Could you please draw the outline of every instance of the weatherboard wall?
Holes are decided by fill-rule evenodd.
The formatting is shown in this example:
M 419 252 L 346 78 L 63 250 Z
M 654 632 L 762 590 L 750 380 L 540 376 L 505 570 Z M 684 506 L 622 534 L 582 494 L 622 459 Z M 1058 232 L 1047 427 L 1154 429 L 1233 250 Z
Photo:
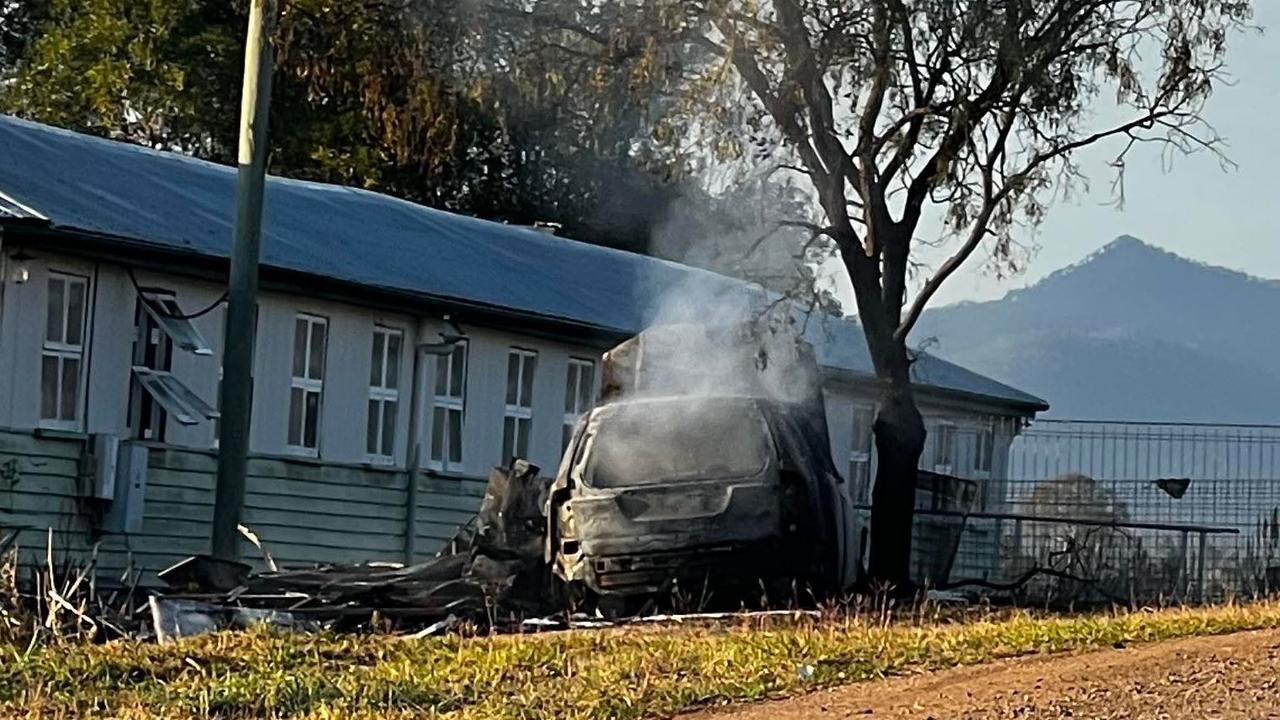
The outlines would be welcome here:
M 211 452 L 150 445 L 144 518 L 140 531 L 128 535 L 98 532 L 95 520 L 104 506 L 86 498 L 80 489 L 93 481 L 93 463 L 84 438 L 56 437 L 6 431 L 0 433 L 0 535 L 19 527 L 23 564 L 29 567 L 43 563 L 50 536 L 57 559 L 72 553 L 83 556 L 97 544 L 99 571 L 106 577 L 120 576 L 128 566 L 143 572 L 145 581 L 154 582 L 154 573 L 189 555 L 206 551 L 212 513 L 215 458 Z M 412 530 L 407 523 L 407 474 L 402 471 L 312 463 L 293 458 L 254 456 L 250 461 L 243 521 L 277 563 L 293 566 L 332 562 L 403 561 L 408 531 L 416 534 L 417 560 L 431 557 L 475 512 L 483 495 L 484 482 L 476 478 L 443 478 L 420 472 L 417 516 Z M 241 550 L 244 559 L 262 566 L 263 553 L 244 539 Z

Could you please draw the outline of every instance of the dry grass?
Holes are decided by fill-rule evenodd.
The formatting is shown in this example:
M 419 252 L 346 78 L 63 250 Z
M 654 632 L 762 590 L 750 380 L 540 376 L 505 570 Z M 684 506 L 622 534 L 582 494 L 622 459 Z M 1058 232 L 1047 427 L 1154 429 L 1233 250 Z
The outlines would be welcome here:
M 100 591 L 98 584 L 97 545 L 86 556 L 70 557 L 55 551 L 53 531 L 48 531 L 43 564 L 23 569 L 19 562 L 18 534 L 15 530 L 0 536 L 0 646 L 74 644 L 89 643 L 128 635 L 138 627 L 143 618 L 138 613 L 135 590 L 141 574 L 130 564 L 115 585 L 115 589 Z
M 955 621 L 939 618 L 886 622 L 884 616 L 833 614 L 821 620 L 768 621 L 713 627 L 671 627 L 511 636 L 409 640 L 383 636 L 284 635 L 265 631 L 207 636 L 165 646 L 133 642 L 68 647 L 0 648 L 0 715 L 60 717 L 287 717 L 628 718 L 664 716 L 695 707 L 794 694 L 822 686 L 1034 653 L 1046 653 L 1280 626 L 1280 602 L 1197 609 L 1180 609 L 1058 618 L 1016 613 Z

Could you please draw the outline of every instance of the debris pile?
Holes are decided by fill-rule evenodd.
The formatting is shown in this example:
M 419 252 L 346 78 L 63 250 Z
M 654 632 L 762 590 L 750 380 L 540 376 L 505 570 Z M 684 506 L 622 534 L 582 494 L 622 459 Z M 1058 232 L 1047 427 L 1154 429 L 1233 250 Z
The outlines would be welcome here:
M 542 509 L 550 479 L 539 476 L 539 467 L 519 459 L 509 468 L 493 469 L 480 510 L 434 560 L 407 566 L 385 563 L 322 566 L 250 573 L 248 566 L 201 556 L 190 558 L 160 573 L 160 578 L 170 585 L 169 592 L 152 598 L 151 606 L 156 635 L 160 640 L 219 629 L 243 627 L 262 622 L 301 629 L 348 629 L 377 626 L 432 631 L 464 621 L 490 627 L 557 611 L 548 593 L 553 584 L 543 557 L 546 520 Z

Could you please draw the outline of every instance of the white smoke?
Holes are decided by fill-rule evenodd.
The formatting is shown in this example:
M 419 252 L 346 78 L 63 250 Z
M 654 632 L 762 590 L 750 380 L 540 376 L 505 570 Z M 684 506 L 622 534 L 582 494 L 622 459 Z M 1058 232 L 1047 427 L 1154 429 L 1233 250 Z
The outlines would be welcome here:
M 652 252 L 701 269 L 679 273 L 657 268 L 648 282 L 649 304 L 646 328 L 629 357 L 611 359 L 640 367 L 640 377 L 632 380 L 629 395 L 698 397 L 745 395 L 792 403 L 810 399 L 818 381 L 810 347 L 802 341 L 807 310 L 821 314 L 826 308 L 812 301 L 812 276 L 804 273 L 813 266 L 806 254 L 807 233 L 784 227 L 782 221 L 795 211 L 783 193 L 757 192 L 743 198 L 711 200 L 711 208 L 688 200 L 675 206 L 652 239 Z M 683 276 L 683 281 L 670 285 L 671 276 Z

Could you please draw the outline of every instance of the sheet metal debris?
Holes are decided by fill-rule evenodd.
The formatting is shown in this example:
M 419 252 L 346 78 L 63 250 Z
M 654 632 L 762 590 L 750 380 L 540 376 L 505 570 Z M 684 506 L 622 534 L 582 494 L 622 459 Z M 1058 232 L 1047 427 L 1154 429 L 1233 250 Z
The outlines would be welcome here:
M 521 619 L 546 613 L 549 576 L 542 558 L 545 521 L 541 509 L 549 479 L 540 477 L 538 466 L 517 460 L 511 468 L 494 468 L 478 515 L 461 529 L 442 554 L 426 562 L 407 566 L 384 563 L 338 565 L 241 573 L 242 566 L 202 557 L 190 558 L 159 574 L 170 584 L 170 591 L 151 603 L 156 635 L 169 638 L 266 622 L 281 627 L 301 629 L 393 628 L 430 636 L 466 622 L 478 625 L 514 625 Z

